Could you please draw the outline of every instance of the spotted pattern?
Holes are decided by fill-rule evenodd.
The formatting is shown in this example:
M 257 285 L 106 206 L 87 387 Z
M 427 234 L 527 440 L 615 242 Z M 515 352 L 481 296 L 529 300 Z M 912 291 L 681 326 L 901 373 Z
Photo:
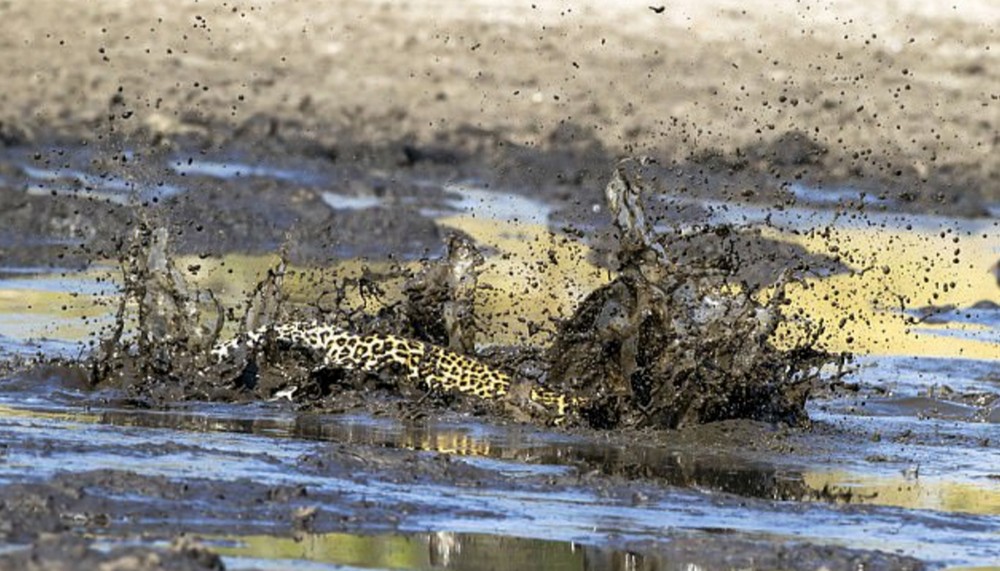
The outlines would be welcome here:
M 260 328 L 241 337 L 218 345 L 211 353 L 218 359 L 224 360 L 241 347 L 252 349 L 271 336 L 277 343 L 306 349 L 322 356 L 324 367 L 349 369 L 375 373 L 389 369 L 400 370 L 406 380 L 416 385 L 423 383 L 432 390 L 465 394 L 488 400 L 502 399 L 510 393 L 512 381 L 508 375 L 476 360 L 434 345 L 394 335 L 358 335 L 333 326 L 304 322 L 295 322 Z M 541 387 L 532 387 L 528 399 L 551 414 L 557 421 L 561 421 L 573 406 L 579 405 L 579 400 Z

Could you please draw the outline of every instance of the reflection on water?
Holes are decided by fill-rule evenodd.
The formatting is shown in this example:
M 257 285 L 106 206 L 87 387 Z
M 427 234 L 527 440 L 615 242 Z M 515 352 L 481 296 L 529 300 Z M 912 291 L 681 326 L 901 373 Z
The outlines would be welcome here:
M 508 474 L 540 475 L 552 472 L 551 466 L 564 466 L 586 472 L 595 470 L 606 475 L 651 479 L 675 486 L 713 490 L 750 497 L 780 500 L 814 500 L 851 501 L 849 493 L 841 494 L 836 490 L 808 487 L 801 473 L 794 470 L 780 470 L 763 463 L 742 463 L 731 457 L 719 459 L 694 457 L 691 452 L 663 446 L 632 446 L 627 449 L 614 445 L 599 445 L 580 439 L 556 436 L 524 429 L 505 430 L 465 424 L 435 423 L 403 424 L 361 416 L 299 415 L 293 417 L 249 418 L 231 418 L 193 414 L 117 410 L 101 412 L 101 423 L 124 426 L 167 427 L 187 430 L 250 433 L 281 437 L 293 437 L 357 445 L 427 451 L 465 456 L 470 464 Z M 527 465 L 516 466 L 487 460 L 513 461 Z
M 939 478 L 901 474 L 878 483 L 882 488 L 854 488 L 874 480 L 863 471 L 823 476 L 793 463 L 778 467 L 740 456 L 740 451 L 699 440 L 686 448 L 670 446 L 671 437 L 624 445 L 521 427 L 492 426 L 468 421 L 409 424 L 364 416 L 293 415 L 274 406 L 189 404 L 181 411 L 106 410 L 94 405 L 82 415 L 84 400 L 69 406 L 55 406 L 53 401 L 79 399 L 78 393 L 53 391 L 52 381 L 24 379 L 19 386 L 5 385 L 0 397 L 9 407 L 0 410 L 0 441 L 8 445 L 0 471 L 0 480 L 25 482 L 105 467 L 172 479 L 195 478 L 221 482 L 305 486 L 310 492 L 287 510 L 313 506 L 329 514 L 351 515 L 357 501 L 379 506 L 406 506 L 399 521 L 400 529 L 453 531 L 502 536 L 526 536 L 558 542 L 550 550 L 561 554 L 572 541 L 605 546 L 611 536 L 637 541 L 671 532 L 706 539 L 707 530 L 725 530 L 728 538 L 768 537 L 770 541 L 799 541 L 897 550 L 936 561 L 981 563 L 996 555 L 987 538 L 996 529 L 998 486 L 989 481 L 955 487 L 959 477 Z M 444 450 L 456 455 L 445 464 L 470 465 L 486 480 L 476 485 L 450 480 L 400 478 L 399 456 L 381 452 L 388 448 Z M 588 474 L 595 472 L 655 478 L 640 487 L 652 496 L 595 488 Z M 188 525 L 220 526 L 234 515 L 223 499 L 221 505 L 204 507 Z M 335 463 L 344 450 L 364 462 L 317 473 L 309 457 Z M 177 506 L 156 495 L 139 500 L 163 513 L 175 513 Z M 881 491 L 896 484 L 928 491 L 892 496 Z M 934 506 L 923 499 L 935 495 L 934 485 L 947 489 L 948 501 Z M 882 509 L 878 503 L 943 511 Z M 538 484 L 555 476 L 565 483 L 553 488 Z M 860 499 L 873 504 L 860 511 L 847 504 Z M 380 532 L 385 528 L 355 525 L 359 533 Z M 801 505 L 786 500 L 828 500 Z M 652 487 L 657 477 L 672 487 Z M 25 396 L 42 389 L 46 398 Z M 332 448 L 324 442 L 351 444 Z M 438 457 L 417 454 L 432 463 Z M 958 514 L 959 509 L 983 515 Z
M 381 205 L 385 202 L 382 198 L 375 196 L 351 196 L 343 194 L 330 192 L 324 192 L 321 194 L 323 202 L 335 210 L 362 210 L 376 207 Z
M 350 566 L 367 569 L 410 569 L 415 570 L 448 569 L 458 571 L 546 569 L 556 571 L 569 571 L 597 569 L 622 570 L 652 570 L 665 568 L 637 554 L 582 546 L 574 543 L 468 533 L 439 532 L 435 533 L 398 533 L 379 535 L 363 535 L 340 533 L 318 534 L 303 534 L 292 539 L 272 536 L 253 536 L 220 538 L 210 541 L 213 548 L 226 558 L 227 566 L 241 568 L 239 559 L 252 559 L 255 566 L 261 563 L 268 569 L 267 560 L 283 560 L 287 562 L 304 561 Z
M 510 223 L 546 225 L 553 210 L 552 206 L 546 202 L 530 198 L 520 193 L 502 189 L 491 189 L 472 183 L 453 183 L 442 186 L 449 196 L 446 200 L 446 205 L 452 211 L 428 209 L 422 211 L 423 215 L 433 218 L 445 217 L 456 212 L 483 220 L 490 220 L 500 223 Z
M 849 187 L 817 188 L 798 183 L 794 183 L 788 186 L 788 190 L 797 201 L 806 205 L 835 206 L 856 204 L 890 206 L 894 205 L 895 201 L 876 196 L 870 193 L 862 192 Z
M 85 272 L 56 272 L 37 273 L 15 268 L 0 268 L 0 350 L 16 354 L 35 353 L 39 347 L 52 349 L 50 356 L 77 354 L 81 352 L 80 342 L 112 319 L 110 299 L 118 293 L 118 287 L 108 279 L 108 269 L 97 266 Z
M 113 285 L 106 282 L 102 283 L 94 280 L 97 275 L 94 270 L 86 273 L 63 270 L 54 270 L 50 269 L 41 271 L 30 268 L 18 268 L 0 267 L 0 291 L 22 290 L 34 292 L 65 293 L 90 296 L 95 295 L 112 295 L 117 294 L 117 288 Z
M 287 414 L 274 409 L 205 405 L 189 411 L 99 410 L 81 414 L 70 408 L 59 407 L 47 410 L 2 407 L 0 416 L 28 418 L 34 417 L 124 427 L 163 428 L 199 433 L 255 434 L 270 437 L 461 455 L 471 465 L 504 475 L 541 476 L 548 474 L 564 474 L 573 469 L 581 473 L 594 472 L 631 479 L 639 478 L 677 487 L 706 490 L 765 500 L 857 503 L 985 514 L 1000 515 L 1000 487 L 989 479 L 989 450 L 974 464 L 966 467 L 966 479 L 940 473 L 941 450 L 932 450 L 922 475 L 918 480 L 897 467 L 888 473 L 875 467 L 833 470 L 825 466 L 777 466 L 740 457 L 739 451 L 721 449 L 709 454 L 699 445 L 690 446 L 672 445 L 669 436 L 647 444 L 598 443 L 584 438 L 543 432 L 524 427 L 507 428 L 457 421 L 406 423 L 360 415 Z M 882 449 L 874 444 L 868 456 L 877 458 Z M 21 406 L 45 405 L 37 400 Z
M 919 467 L 915 466 L 908 471 L 894 476 L 880 476 L 839 471 L 821 472 L 810 472 L 805 474 L 805 482 L 811 489 L 834 489 L 851 494 L 853 503 L 902 506 L 914 509 L 924 509 L 948 512 L 960 512 L 978 514 L 1000 514 L 1000 491 L 966 482 L 955 482 L 935 478 L 928 482 L 928 477 L 920 478 Z

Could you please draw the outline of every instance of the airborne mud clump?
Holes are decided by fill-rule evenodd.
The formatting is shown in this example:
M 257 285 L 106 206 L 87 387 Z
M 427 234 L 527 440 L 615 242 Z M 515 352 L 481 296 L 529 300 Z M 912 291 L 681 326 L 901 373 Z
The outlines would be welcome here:
M 338 306 L 324 313 L 288 304 L 283 287 L 286 265 L 270 270 L 241 307 L 226 311 L 211 292 L 199 290 L 189 283 L 170 257 L 167 231 L 142 218 L 120 249 L 124 289 L 115 324 L 90 362 L 94 384 L 126 388 L 136 396 L 184 399 L 237 400 L 289 399 L 306 408 L 325 410 L 385 405 L 385 399 L 370 398 L 373 389 L 402 395 L 407 414 L 428 404 L 454 406 L 463 401 L 480 410 L 486 403 L 493 412 L 550 423 L 554 418 L 534 408 L 525 395 L 542 383 L 577 403 L 567 420 L 599 428 L 680 426 L 736 418 L 800 424 L 807 421 L 804 405 L 822 367 L 835 357 L 812 348 L 815 337 L 804 339 L 791 349 L 779 350 L 771 343 L 783 316 L 784 288 L 794 280 L 792 269 L 781 271 L 767 287 L 735 279 L 742 261 L 730 246 L 744 231 L 719 224 L 659 235 L 644 206 L 656 168 L 648 159 L 629 160 L 617 165 L 605 194 L 619 237 L 617 278 L 589 295 L 570 318 L 562 322 L 548 351 L 542 355 L 520 346 L 492 352 L 488 361 L 514 378 L 504 402 L 491 403 L 445 394 L 426 399 L 425 387 L 413 386 L 398 367 L 366 372 L 328 366 L 315 351 L 304 351 L 266 332 L 262 343 L 240 347 L 239 339 L 292 320 L 334 324 L 350 332 L 395 334 L 440 346 L 452 352 L 476 358 L 478 268 L 484 264 L 483 255 L 469 237 L 451 234 L 444 257 L 409 273 L 400 269 L 385 275 L 368 274 L 353 282 L 333 284 Z M 405 276 L 401 299 L 389 300 L 374 314 L 343 307 L 344 289 L 353 285 L 361 295 L 385 296 L 384 280 Z M 213 357 L 227 319 L 238 323 L 235 349 L 222 361 Z M 690 244 L 707 238 L 720 244 L 713 255 L 691 256 Z M 529 379 L 519 378 L 526 359 L 540 372 Z M 131 308 L 134 312 L 135 335 L 127 334 Z

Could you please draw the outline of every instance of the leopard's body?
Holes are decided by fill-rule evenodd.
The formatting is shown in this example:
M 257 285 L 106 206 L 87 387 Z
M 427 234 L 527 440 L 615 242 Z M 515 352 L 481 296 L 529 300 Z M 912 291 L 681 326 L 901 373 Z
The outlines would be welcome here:
M 321 358 L 323 367 L 348 369 L 374 373 L 396 369 L 408 381 L 418 386 L 422 383 L 431 390 L 466 394 L 486 400 L 502 399 L 511 392 L 512 378 L 505 373 L 476 360 L 435 345 L 399 336 L 378 334 L 364 335 L 356 334 L 334 326 L 305 322 L 293 322 L 264 327 L 250 332 L 236 339 L 218 345 L 212 352 L 217 359 L 224 360 L 242 346 L 252 350 L 268 339 L 286 346 L 306 349 Z M 579 405 L 578 399 L 540 387 L 532 387 L 527 399 L 549 412 L 557 422 L 563 419 L 573 406 Z

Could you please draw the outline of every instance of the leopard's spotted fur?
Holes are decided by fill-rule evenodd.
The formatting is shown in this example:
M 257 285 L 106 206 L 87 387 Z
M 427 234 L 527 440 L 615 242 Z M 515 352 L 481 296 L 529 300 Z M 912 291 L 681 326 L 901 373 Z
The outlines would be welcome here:
M 406 379 L 416 385 L 423 383 L 430 389 L 465 394 L 488 400 L 505 398 L 511 390 L 512 380 L 508 375 L 476 360 L 434 345 L 394 335 L 359 335 L 334 326 L 303 322 L 294 322 L 260 328 L 234 340 L 218 345 L 212 352 L 217 359 L 224 360 L 240 347 L 252 349 L 268 338 L 284 345 L 307 349 L 322 357 L 323 367 L 357 370 L 374 373 L 394 368 L 401 371 Z M 577 399 L 540 387 L 532 387 L 528 396 L 529 401 L 549 412 L 557 422 L 561 421 L 572 407 L 580 404 Z

